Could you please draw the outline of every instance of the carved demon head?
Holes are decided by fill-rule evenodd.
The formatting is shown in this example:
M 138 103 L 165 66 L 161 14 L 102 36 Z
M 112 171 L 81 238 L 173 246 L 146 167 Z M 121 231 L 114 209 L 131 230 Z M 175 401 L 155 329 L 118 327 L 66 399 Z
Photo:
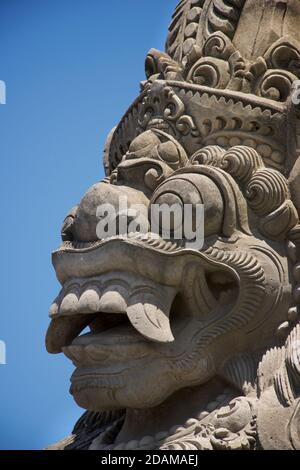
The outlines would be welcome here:
M 242 428 L 253 425 L 254 415 L 261 421 L 260 445 L 270 448 L 268 422 L 272 407 L 276 405 L 288 422 L 294 412 L 300 388 L 300 333 L 298 312 L 300 272 L 298 264 L 300 234 L 299 217 L 298 108 L 293 103 L 293 84 L 300 75 L 300 51 L 292 24 L 295 11 L 300 18 L 300 8 L 295 1 L 287 2 L 287 14 L 281 18 L 292 37 L 269 37 L 261 32 L 267 23 L 252 18 L 251 1 L 218 2 L 185 0 L 177 9 L 165 53 L 151 50 L 146 61 L 147 81 L 142 83 L 141 94 L 108 139 L 105 151 L 106 180 L 94 185 L 66 218 L 62 232 L 63 244 L 53 255 L 53 262 L 62 289 L 51 308 L 51 322 L 47 335 L 47 348 L 52 353 L 63 352 L 77 366 L 72 378 L 71 392 L 79 405 L 93 413 L 105 410 L 152 409 L 167 401 L 176 392 L 193 387 L 207 387 L 217 379 L 229 392 L 229 397 L 247 400 L 230 406 L 227 414 L 217 402 L 210 416 L 211 435 L 207 444 L 193 433 L 199 448 L 236 448 L 251 447 L 256 440 L 241 435 Z M 197 204 L 204 208 L 204 245 L 196 250 L 183 235 L 180 240 L 175 237 L 175 226 L 167 239 L 158 219 L 158 234 L 153 232 L 150 217 L 154 205 L 172 208 L 174 204 L 183 208 L 180 226 L 185 226 L 184 206 L 189 204 L 192 219 L 196 217 Z M 117 221 L 125 215 L 119 200 L 123 195 L 128 199 L 127 225 L 109 238 L 98 238 L 99 208 L 106 203 L 115 209 Z M 143 205 L 150 220 L 146 231 L 132 230 L 132 218 Z M 281 437 L 281 446 L 299 446 L 297 429 L 291 438 Z M 247 24 L 255 24 L 256 32 L 250 39 L 242 26 L 247 19 Z M 272 7 L 256 1 L 257 6 L 276 21 Z M 229 18 L 220 23 L 219 3 L 224 6 Z M 236 424 L 224 417 L 233 414 L 238 407 Z M 227 429 L 227 436 L 216 433 L 217 428 Z M 258 44 L 254 53 L 250 44 Z M 88 326 L 89 332 L 81 334 Z

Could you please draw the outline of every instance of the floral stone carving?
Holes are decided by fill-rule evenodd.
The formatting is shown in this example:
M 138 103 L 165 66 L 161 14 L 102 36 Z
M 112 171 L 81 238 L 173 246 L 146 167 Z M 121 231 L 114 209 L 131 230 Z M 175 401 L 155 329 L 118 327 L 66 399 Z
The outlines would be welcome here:
M 108 138 L 104 153 L 105 180 L 94 185 L 66 218 L 62 231 L 63 244 L 53 255 L 53 263 L 62 288 L 50 311 L 51 320 L 46 341 L 49 353 L 63 353 L 75 363 L 71 392 L 79 406 L 87 410 L 68 438 L 50 448 L 57 449 L 154 449 L 173 450 L 300 449 L 300 166 L 300 107 L 292 101 L 294 83 L 300 76 L 300 5 L 298 0 L 273 1 L 255 0 L 182 0 L 176 8 L 165 52 L 151 50 L 146 59 L 146 81 L 142 83 L 140 94 Z M 130 207 L 140 203 L 150 212 L 153 204 L 204 204 L 204 247 L 195 250 L 183 239 L 156 237 L 153 233 L 121 232 L 108 239 L 97 238 L 97 206 L 108 202 L 118 211 L 119 196 L 126 196 Z M 80 335 L 87 326 L 90 333 Z

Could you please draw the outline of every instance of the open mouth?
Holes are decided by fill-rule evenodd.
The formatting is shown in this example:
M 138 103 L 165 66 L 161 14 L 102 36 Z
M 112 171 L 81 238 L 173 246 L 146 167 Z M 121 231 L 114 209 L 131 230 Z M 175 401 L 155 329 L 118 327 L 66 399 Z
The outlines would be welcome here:
M 78 279 L 67 283 L 63 288 L 58 298 L 52 306 L 50 313 L 54 323 L 58 320 L 69 326 L 72 319 L 72 328 L 64 328 L 65 332 L 72 329 L 68 335 L 68 339 L 79 331 L 89 326 L 92 332 L 99 333 L 129 321 L 134 328 L 130 329 L 137 331 L 144 338 L 158 342 L 172 342 L 174 338 L 170 328 L 169 315 L 172 303 L 177 291 L 171 287 L 157 285 L 153 282 L 130 274 L 119 272 L 120 273 L 106 274 L 95 278 L 85 279 Z M 66 338 L 55 336 L 57 340 L 49 348 L 56 351 L 64 348 Z
M 149 349 L 162 348 L 179 341 L 186 324 L 193 317 L 202 323 L 203 329 L 217 319 L 220 311 L 224 312 L 224 308 L 230 310 L 238 297 L 238 285 L 233 273 L 211 260 L 203 254 L 176 249 L 169 251 L 161 251 L 143 243 L 138 238 L 123 240 L 119 236 L 111 240 L 87 247 L 64 244 L 62 248 L 54 254 L 54 264 L 63 288 L 50 310 L 51 323 L 47 335 L 47 350 L 52 353 L 64 352 L 74 363 L 76 367 L 85 368 L 86 371 L 108 361 L 110 365 L 123 357 L 137 359 L 144 356 Z M 187 293 L 193 284 L 193 296 Z M 90 332 L 80 335 L 88 327 Z M 145 259 L 145 253 L 149 253 L 149 260 Z M 139 255 L 143 249 L 143 260 Z M 120 272 L 120 266 L 124 266 L 124 270 Z M 78 271 L 83 276 L 78 278 Z

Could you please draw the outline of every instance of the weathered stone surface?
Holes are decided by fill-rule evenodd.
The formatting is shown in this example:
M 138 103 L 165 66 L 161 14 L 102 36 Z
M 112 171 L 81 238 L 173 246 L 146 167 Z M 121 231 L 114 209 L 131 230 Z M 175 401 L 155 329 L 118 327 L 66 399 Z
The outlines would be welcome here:
M 51 448 L 58 449 L 212 449 L 300 449 L 300 264 L 299 183 L 300 123 L 299 106 L 292 101 L 293 85 L 300 76 L 300 5 L 298 0 L 182 0 L 176 9 L 164 53 L 151 49 L 146 59 L 146 79 L 139 96 L 107 139 L 104 154 L 106 179 L 92 187 L 66 218 L 62 231 L 63 245 L 53 254 L 53 264 L 63 288 L 51 308 L 51 321 L 46 341 L 49 353 L 64 352 L 76 366 L 70 389 L 77 403 L 88 411 L 76 426 L 71 437 Z M 147 222 L 145 232 L 128 233 L 128 226 L 110 238 L 98 239 L 99 205 L 109 202 L 121 219 L 119 196 L 128 198 L 127 221 L 140 214 L 135 204 L 145 207 L 147 218 L 154 204 L 191 204 L 193 211 L 198 204 L 204 204 L 204 246 L 195 250 L 185 240 L 155 236 Z M 92 333 L 79 336 L 88 325 Z

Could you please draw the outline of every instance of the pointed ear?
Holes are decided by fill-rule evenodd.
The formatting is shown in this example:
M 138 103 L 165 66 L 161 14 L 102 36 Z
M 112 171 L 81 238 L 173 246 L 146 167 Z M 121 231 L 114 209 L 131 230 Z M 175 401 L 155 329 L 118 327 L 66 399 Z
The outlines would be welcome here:
M 291 193 L 291 197 L 294 204 L 298 211 L 299 216 L 300 214 L 300 156 L 299 156 L 296 161 L 292 170 L 291 171 L 289 178 L 289 184 Z

